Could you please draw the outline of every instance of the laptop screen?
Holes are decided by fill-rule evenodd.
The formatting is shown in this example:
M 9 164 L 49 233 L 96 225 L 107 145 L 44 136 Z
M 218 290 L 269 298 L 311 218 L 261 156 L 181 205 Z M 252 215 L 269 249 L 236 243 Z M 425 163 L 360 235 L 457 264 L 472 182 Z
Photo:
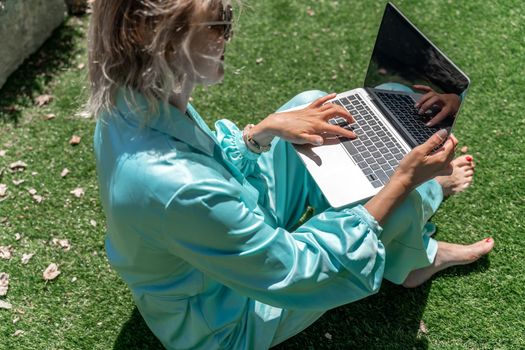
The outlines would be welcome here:
M 395 90 L 425 94 L 428 90 L 414 88 L 414 85 L 422 85 L 430 88 L 439 94 L 456 94 L 462 101 L 470 82 L 467 76 L 463 73 L 390 3 L 386 7 L 364 83 L 364 87 L 385 90 Z

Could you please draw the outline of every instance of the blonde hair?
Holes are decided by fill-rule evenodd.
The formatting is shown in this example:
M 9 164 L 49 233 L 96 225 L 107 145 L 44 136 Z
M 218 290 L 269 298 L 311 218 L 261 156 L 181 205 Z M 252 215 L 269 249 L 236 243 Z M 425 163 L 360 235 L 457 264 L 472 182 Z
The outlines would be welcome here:
M 88 105 L 89 112 L 96 116 L 114 106 L 116 92 L 121 87 L 138 91 L 144 95 L 153 109 L 157 108 L 159 100 L 166 103 L 171 95 L 180 92 L 185 80 L 188 76 L 188 67 L 193 67 L 188 48 L 188 41 L 192 23 L 197 22 L 206 14 L 222 5 L 225 6 L 227 1 L 221 0 L 102 0 L 94 2 L 89 32 L 89 76 L 91 93 Z

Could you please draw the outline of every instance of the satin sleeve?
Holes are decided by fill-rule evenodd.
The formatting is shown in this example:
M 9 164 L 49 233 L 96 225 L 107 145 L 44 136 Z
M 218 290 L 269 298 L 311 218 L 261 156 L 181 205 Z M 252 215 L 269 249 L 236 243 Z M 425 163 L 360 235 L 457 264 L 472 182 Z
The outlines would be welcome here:
M 219 179 L 196 180 L 180 188 L 166 204 L 167 222 L 165 243 L 171 253 L 185 260 L 199 270 L 241 294 L 273 306 L 295 309 L 325 310 L 360 299 L 378 291 L 383 277 L 385 262 L 385 248 L 379 239 L 382 229 L 374 218 L 361 206 L 339 210 L 329 209 L 313 217 L 293 232 L 289 232 L 282 228 L 268 225 L 261 214 L 245 205 L 242 200 L 243 194 L 238 187 Z
M 246 145 L 243 139 L 241 130 L 232 122 L 226 119 L 222 119 L 215 123 L 215 134 L 220 146 L 226 155 L 229 161 L 235 165 L 246 177 L 259 171 L 258 168 L 257 161 L 261 155 L 251 151 Z

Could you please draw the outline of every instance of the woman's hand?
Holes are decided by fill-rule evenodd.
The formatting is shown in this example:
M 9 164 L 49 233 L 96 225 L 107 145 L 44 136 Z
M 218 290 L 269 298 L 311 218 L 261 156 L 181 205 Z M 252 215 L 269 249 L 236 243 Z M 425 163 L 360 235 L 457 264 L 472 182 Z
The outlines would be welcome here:
M 337 94 L 333 93 L 320 98 L 315 101 L 304 109 L 287 112 L 271 114 L 252 129 L 251 137 L 261 145 L 268 144 L 275 135 L 292 143 L 300 144 L 304 144 L 308 143 L 316 145 L 321 145 L 324 141 L 323 136 L 332 135 L 338 135 L 353 139 L 357 136 L 351 131 L 335 125 L 329 124 L 328 120 L 335 117 L 341 117 L 347 120 L 349 124 L 354 123 L 354 119 L 348 111 L 337 104 L 325 103 L 329 100 L 334 98 Z
M 395 172 L 388 183 L 384 186 L 382 190 L 369 200 L 365 205 L 370 214 L 375 217 L 378 222 L 383 225 L 392 212 L 408 195 L 414 188 L 420 184 L 437 176 L 450 174 L 452 170 L 450 163 L 453 159 L 454 155 L 454 151 L 457 144 L 457 140 L 452 134 L 436 152 L 432 153 L 433 149 L 441 145 L 447 136 L 446 130 L 440 130 L 422 145 L 416 147 L 403 158 Z
M 458 95 L 454 94 L 438 94 L 430 87 L 423 85 L 414 85 L 413 88 L 424 92 L 426 92 L 414 106 L 419 109 L 419 114 L 422 115 L 432 108 L 432 106 L 437 105 L 441 110 L 425 125 L 429 126 L 433 126 L 439 123 L 446 118 L 450 116 L 455 116 L 460 106 L 460 99 Z
M 455 148 L 458 142 L 456 138 L 452 135 L 445 141 L 447 137 L 447 131 L 443 129 L 436 133 L 428 140 L 423 144 L 416 147 L 403 158 L 392 177 L 391 181 L 398 181 L 408 189 L 412 189 L 420 184 L 437 176 L 446 175 L 451 175 L 452 169 L 450 164 L 454 157 Z M 445 142 L 435 153 L 431 151 L 440 145 Z

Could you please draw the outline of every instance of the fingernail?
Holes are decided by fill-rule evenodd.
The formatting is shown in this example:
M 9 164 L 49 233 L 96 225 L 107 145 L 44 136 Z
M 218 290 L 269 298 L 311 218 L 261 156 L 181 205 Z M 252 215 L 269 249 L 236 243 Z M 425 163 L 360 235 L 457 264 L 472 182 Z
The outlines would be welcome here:
M 470 162 L 474 159 L 470 156 L 467 156 L 466 159 L 466 160 Z
M 437 133 L 437 134 L 442 140 L 446 139 L 446 138 L 448 135 L 448 133 L 446 129 L 440 129 Z
M 428 121 L 425 125 L 428 127 L 432 126 L 433 125 L 429 122 Z
M 492 237 L 489 237 L 484 241 L 488 243 L 492 241 Z
M 419 103 L 415 103 L 414 106 L 415 108 L 419 108 Z
M 422 115 L 424 113 L 423 109 L 419 109 L 418 114 Z
M 323 140 L 321 139 L 318 140 L 314 143 L 318 146 L 322 145 L 323 144 Z

